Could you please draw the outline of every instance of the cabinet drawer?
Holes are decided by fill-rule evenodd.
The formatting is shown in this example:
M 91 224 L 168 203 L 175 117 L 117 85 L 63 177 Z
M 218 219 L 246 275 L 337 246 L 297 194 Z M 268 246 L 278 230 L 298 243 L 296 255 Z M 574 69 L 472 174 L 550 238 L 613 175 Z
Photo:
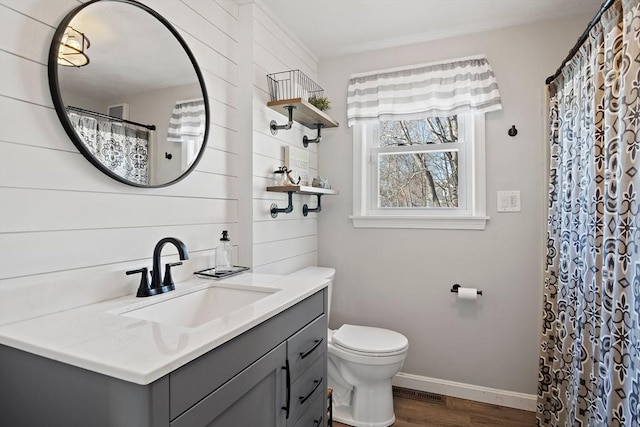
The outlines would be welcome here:
M 313 401 L 308 409 L 297 422 L 294 427 L 322 427 L 326 426 L 327 419 L 326 409 L 324 405 L 324 400 L 322 396 L 316 396 L 314 401 Z
M 301 325 L 306 325 L 324 313 L 324 292 L 320 291 L 315 294 L 224 344 L 178 369 L 169 375 L 170 379 L 170 419 L 174 419 L 195 404 L 228 381 L 241 371 L 297 332 Z
M 291 386 L 290 405 L 291 408 L 290 415 L 287 425 L 293 426 L 297 421 L 307 410 L 318 396 L 322 396 L 326 395 L 326 386 L 325 369 L 326 357 L 320 357 L 315 360 L 311 367 L 301 374 L 297 380 L 293 381 Z
M 316 359 L 326 353 L 327 345 L 327 320 L 326 315 L 322 315 L 290 338 L 288 342 L 287 352 L 291 373 L 291 380 L 294 381 L 310 366 L 314 363 Z

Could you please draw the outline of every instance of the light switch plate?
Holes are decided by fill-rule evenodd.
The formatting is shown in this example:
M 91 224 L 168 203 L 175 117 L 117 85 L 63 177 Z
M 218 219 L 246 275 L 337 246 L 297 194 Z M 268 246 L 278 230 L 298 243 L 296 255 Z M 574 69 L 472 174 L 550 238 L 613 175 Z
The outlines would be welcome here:
M 497 191 L 497 212 L 521 212 L 521 204 L 520 191 Z

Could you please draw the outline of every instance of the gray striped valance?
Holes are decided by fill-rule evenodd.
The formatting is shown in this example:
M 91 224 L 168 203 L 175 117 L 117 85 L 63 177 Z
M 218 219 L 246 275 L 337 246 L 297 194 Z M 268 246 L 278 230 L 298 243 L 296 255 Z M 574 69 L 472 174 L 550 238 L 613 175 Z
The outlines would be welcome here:
M 352 75 L 348 86 L 347 109 L 348 125 L 372 121 L 407 120 L 438 116 L 447 116 L 468 112 L 484 113 L 501 109 L 500 97 L 495 77 L 486 57 L 482 56 L 464 58 L 414 66 Z
M 170 142 L 184 142 L 190 140 L 201 140 L 204 134 L 206 125 L 206 116 L 204 99 L 194 99 L 196 100 L 178 101 L 174 107 L 169 123 L 167 139 Z

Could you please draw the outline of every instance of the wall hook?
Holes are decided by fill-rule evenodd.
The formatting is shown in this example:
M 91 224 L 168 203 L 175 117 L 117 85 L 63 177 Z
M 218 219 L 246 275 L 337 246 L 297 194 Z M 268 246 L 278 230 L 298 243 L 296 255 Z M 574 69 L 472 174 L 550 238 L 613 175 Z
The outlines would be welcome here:
M 515 125 L 512 125 L 510 129 L 508 131 L 508 135 L 512 137 L 515 137 L 517 135 L 518 131 Z
M 317 137 L 313 139 L 309 139 L 306 135 L 304 136 L 303 137 L 303 145 L 306 149 L 307 148 L 309 143 L 319 143 L 321 140 L 321 130 L 323 126 L 323 124 L 320 123 L 316 124 L 317 128 Z
M 297 107 L 293 106 L 284 106 L 284 108 L 288 110 L 288 123 L 279 126 L 275 120 L 271 120 L 270 124 L 270 128 L 272 135 L 277 135 L 279 129 L 287 130 L 291 129 L 293 122 L 293 110 Z

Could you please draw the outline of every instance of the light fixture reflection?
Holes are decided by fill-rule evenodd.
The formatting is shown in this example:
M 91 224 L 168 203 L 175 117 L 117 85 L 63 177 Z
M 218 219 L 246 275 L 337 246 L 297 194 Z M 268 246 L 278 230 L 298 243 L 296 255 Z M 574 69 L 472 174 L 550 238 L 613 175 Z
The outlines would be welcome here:
M 86 65 L 89 63 L 89 59 L 85 52 L 90 46 L 89 39 L 82 33 L 76 30 L 72 27 L 68 25 L 62 38 L 60 48 L 58 54 L 58 64 L 71 67 L 81 67 Z

